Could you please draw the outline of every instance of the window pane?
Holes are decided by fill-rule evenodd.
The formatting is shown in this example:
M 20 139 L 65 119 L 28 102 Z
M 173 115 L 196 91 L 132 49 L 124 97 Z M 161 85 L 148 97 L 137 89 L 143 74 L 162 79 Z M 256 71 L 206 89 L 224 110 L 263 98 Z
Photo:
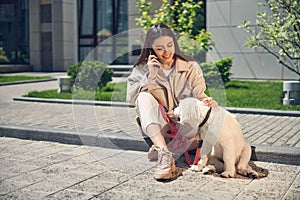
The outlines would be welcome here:
M 52 16 L 51 11 L 52 7 L 51 4 L 41 4 L 40 6 L 41 12 L 40 19 L 41 23 L 50 23 L 52 20 Z
M 83 0 L 85 1 L 80 1 L 81 7 L 80 7 L 82 15 L 81 15 L 79 20 L 80 26 L 80 35 L 94 34 L 93 33 L 93 0 Z
M 18 62 L 21 63 L 28 64 L 30 63 L 29 56 L 30 52 L 29 54 L 29 8 L 28 1 L 20 0 L 19 3 L 19 8 L 20 10 L 18 11 L 19 15 L 19 19 L 18 21 L 19 25 L 18 34 L 18 57 L 19 55 Z
M 88 50 L 93 51 L 88 57 L 91 58 L 98 59 L 110 64 L 112 62 L 117 63 L 126 63 L 128 59 L 127 51 L 128 47 L 128 36 L 126 33 L 121 35 L 116 36 L 116 34 L 120 33 L 128 29 L 128 4 L 127 0 L 87 0 L 78 0 L 79 20 L 80 24 L 82 25 L 79 37 L 79 56 L 81 60 L 85 58 L 89 53 Z M 83 29 L 87 29 L 87 23 L 89 26 L 88 31 Z M 86 18 L 90 20 L 89 22 L 86 22 Z M 125 57 L 121 55 L 126 54 Z M 116 62 L 114 60 L 118 58 Z M 120 56 L 123 58 L 119 58 Z
M 15 41 L 14 36 L 15 31 L 14 26 L 14 17 L 15 13 L 14 4 L 4 4 L 0 5 L 0 55 L 0 63 L 6 63 L 11 62 L 11 53 L 14 52 L 16 39 Z
M 119 2 L 118 13 L 117 17 L 118 15 L 118 33 L 125 31 L 129 30 L 128 29 L 128 4 L 127 0 L 122 0 L 120 1 Z
M 79 60 L 83 61 L 83 60 L 87 59 L 86 58 L 93 49 L 93 47 L 80 47 L 80 54 L 79 52 L 80 55 Z
M 113 14 L 112 9 L 112 1 L 110 0 L 98 0 L 97 3 L 97 36 L 99 32 L 104 32 L 105 36 L 106 35 L 112 34 L 112 19 Z

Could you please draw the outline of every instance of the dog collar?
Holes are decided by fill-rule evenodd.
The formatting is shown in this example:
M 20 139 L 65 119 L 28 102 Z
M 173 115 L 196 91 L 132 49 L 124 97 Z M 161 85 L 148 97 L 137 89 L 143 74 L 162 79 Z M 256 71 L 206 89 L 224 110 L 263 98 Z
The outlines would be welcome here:
M 210 108 L 207 113 L 204 119 L 200 125 L 199 126 L 199 130 L 202 126 L 206 125 L 205 124 L 208 120 L 210 116 L 212 108 Z

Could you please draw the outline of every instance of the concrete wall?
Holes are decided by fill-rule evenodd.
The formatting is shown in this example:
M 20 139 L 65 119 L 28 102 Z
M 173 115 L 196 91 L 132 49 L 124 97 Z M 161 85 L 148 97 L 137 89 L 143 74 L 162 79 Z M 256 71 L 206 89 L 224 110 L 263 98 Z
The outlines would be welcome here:
M 77 26 L 77 2 L 72 0 L 29 0 L 29 20 L 30 26 L 29 30 L 30 40 L 30 63 L 33 67 L 33 71 L 66 71 L 68 67 L 78 61 Z M 45 11 L 49 11 L 49 15 L 44 14 Z M 49 16 L 52 18 L 48 20 Z
M 245 30 L 236 28 L 244 20 L 250 20 L 253 26 L 255 27 L 256 12 L 258 11 L 257 4 L 260 0 L 207 0 L 207 30 L 211 32 L 213 39 L 216 43 L 215 47 L 207 55 L 207 61 L 215 61 L 223 57 L 232 56 L 233 58 L 233 66 L 231 72 L 232 73 L 231 77 L 239 79 L 278 79 L 280 80 L 297 79 L 297 77 L 277 63 L 275 56 L 274 57 L 260 49 L 256 50 L 247 48 L 243 44 L 244 40 L 250 36 Z
M 40 11 L 40 0 L 30 0 L 29 3 L 29 38 L 30 58 L 30 65 L 32 65 L 34 71 L 41 71 L 41 47 L 40 41 L 41 43 L 40 34 L 41 36 Z
M 134 46 L 141 46 L 141 44 L 136 40 L 139 40 L 141 35 L 139 28 L 136 24 L 135 18 L 138 17 L 138 8 L 134 5 L 136 5 L 136 1 L 134 0 L 128 0 L 128 28 L 129 32 L 128 37 L 128 47 L 129 51 L 130 51 L 134 50 Z M 129 63 L 132 64 L 135 62 L 138 57 L 139 56 L 130 54 L 129 57 Z
M 78 39 L 77 16 L 77 1 L 71 0 L 52 0 L 52 12 L 53 42 L 53 71 L 66 71 L 70 65 L 72 65 L 76 63 L 78 59 L 77 57 L 78 53 L 78 42 L 77 44 Z

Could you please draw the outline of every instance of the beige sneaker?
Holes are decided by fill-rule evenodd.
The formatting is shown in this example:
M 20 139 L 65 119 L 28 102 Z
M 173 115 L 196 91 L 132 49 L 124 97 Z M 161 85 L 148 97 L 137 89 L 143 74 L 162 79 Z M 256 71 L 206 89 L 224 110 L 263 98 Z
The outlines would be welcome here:
M 155 145 L 152 145 L 149 150 L 148 153 L 148 159 L 151 161 L 157 161 L 158 155 L 158 149 L 160 148 L 153 146 Z
M 156 169 L 154 173 L 154 178 L 157 180 L 167 180 L 172 178 L 172 173 L 176 171 L 176 168 L 173 156 L 171 152 L 163 148 L 161 149 L 158 148 L 158 158 L 156 166 Z

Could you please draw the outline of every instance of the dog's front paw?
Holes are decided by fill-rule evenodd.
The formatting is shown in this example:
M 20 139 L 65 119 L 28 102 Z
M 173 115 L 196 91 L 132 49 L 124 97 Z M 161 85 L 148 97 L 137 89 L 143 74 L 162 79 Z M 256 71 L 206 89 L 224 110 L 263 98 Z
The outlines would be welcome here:
M 221 177 L 226 178 L 234 178 L 235 177 L 235 173 L 230 171 L 225 171 L 221 173 Z
M 190 168 L 190 170 L 197 172 L 201 172 L 204 167 L 199 165 L 191 165 Z
M 203 174 L 214 173 L 216 172 L 216 170 L 215 166 L 211 165 L 208 165 L 204 167 L 205 166 L 197 165 L 193 165 L 189 168 L 193 171 L 198 172 L 202 172 Z
M 204 174 L 215 173 L 217 172 L 216 167 L 213 165 L 206 165 L 208 166 L 204 167 L 202 171 Z
M 249 170 L 245 169 L 245 170 L 240 169 L 236 172 L 239 174 L 247 177 L 254 178 L 258 178 L 258 176 L 259 176 L 257 172 L 251 169 Z

